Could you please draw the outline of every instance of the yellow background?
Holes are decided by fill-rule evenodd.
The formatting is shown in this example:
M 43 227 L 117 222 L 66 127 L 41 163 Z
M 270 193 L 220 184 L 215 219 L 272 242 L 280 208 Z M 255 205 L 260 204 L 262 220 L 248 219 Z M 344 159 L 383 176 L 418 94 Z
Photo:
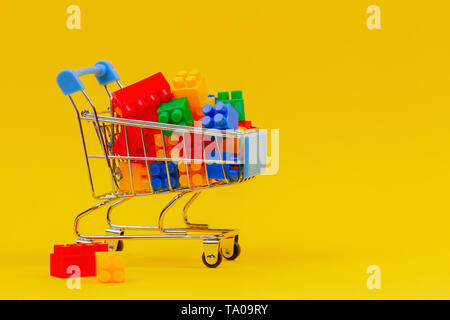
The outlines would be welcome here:
M 450 172 L 450 83 L 449 6 L 447 1 L 206 1 L 31 1 L 23 2 L 3 0 L 0 12 L 1 60 L 1 154 L 2 198 L 1 221 L 2 238 L 0 298 L 89 298 L 212 299 L 409 298 L 450 298 L 449 246 Z M 92 278 L 82 280 L 82 290 L 67 290 L 64 280 L 49 277 L 49 257 L 53 244 L 74 242 L 72 227 L 74 216 L 96 202 L 90 197 L 75 114 L 56 84 L 55 77 L 61 69 L 87 67 L 102 59 L 111 61 L 127 85 L 161 70 L 170 81 L 180 69 L 198 68 L 207 78 L 209 91 L 244 89 L 247 117 L 260 127 L 280 129 L 280 168 L 277 175 L 260 177 L 244 185 L 205 191 L 193 207 L 193 220 L 219 226 L 235 226 L 241 229 L 242 256 L 234 262 L 224 261 L 218 269 L 206 269 L 201 262 L 201 241 L 129 241 L 124 244 L 127 255 L 127 283 L 101 286 Z M 154 223 L 168 196 L 135 199 L 116 212 L 120 223 Z M 366 289 L 366 267 L 375 264 L 381 268 L 381 290 Z M 66 29 L 67 7 L 72 3 L 81 7 L 81 30 Z M 381 30 L 368 30 L 366 8 L 374 3 L 381 7 Z M 103 211 L 82 225 L 83 231 L 103 234 L 105 224 Z M 100 105 L 106 100 L 93 78 L 84 78 L 88 91 Z M 169 222 L 180 223 L 180 207 L 170 213 Z

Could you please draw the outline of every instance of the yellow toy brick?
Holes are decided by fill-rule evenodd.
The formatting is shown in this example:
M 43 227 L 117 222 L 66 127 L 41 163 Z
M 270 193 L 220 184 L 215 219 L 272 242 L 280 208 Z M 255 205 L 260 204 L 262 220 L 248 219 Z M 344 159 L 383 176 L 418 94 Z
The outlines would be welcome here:
M 189 72 L 185 71 L 181 71 L 178 73 L 173 81 L 173 95 L 175 99 L 179 98 L 186 97 L 194 118 L 194 120 L 198 120 L 203 117 L 202 106 L 206 103 L 208 94 L 206 86 L 206 82 L 204 78 L 200 74 L 197 70 L 194 70 Z
M 144 161 L 130 163 L 133 176 L 133 187 L 136 192 L 142 192 L 150 190 L 150 184 L 149 184 L 147 167 Z M 119 168 L 122 174 L 122 178 L 119 182 L 119 189 L 123 191 L 131 190 L 131 182 L 128 162 L 123 162 L 119 164 Z
M 101 283 L 119 283 L 125 281 L 125 260 L 123 252 L 96 252 L 96 259 L 97 281 Z

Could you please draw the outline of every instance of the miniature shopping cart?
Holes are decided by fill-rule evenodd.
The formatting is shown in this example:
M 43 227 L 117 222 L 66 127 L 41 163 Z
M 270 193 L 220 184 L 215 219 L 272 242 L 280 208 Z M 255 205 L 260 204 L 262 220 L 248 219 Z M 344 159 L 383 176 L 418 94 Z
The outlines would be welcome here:
M 210 228 L 207 224 L 193 223 L 188 219 L 188 209 L 198 197 L 203 189 L 220 187 L 244 182 L 263 172 L 266 164 L 266 131 L 253 128 L 246 130 L 221 130 L 187 126 L 174 125 L 155 122 L 120 118 L 114 113 L 112 105 L 112 94 L 108 85 L 113 85 L 122 88 L 118 74 L 108 61 L 100 61 L 93 67 L 84 68 L 75 71 L 67 69 L 59 73 L 57 80 L 59 87 L 69 99 L 76 113 L 80 132 L 85 162 L 87 169 L 92 195 L 99 203 L 79 214 L 75 219 L 74 228 L 78 243 L 90 243 L 94 241 L 105 241 L 111 250 L 122 251 L 124 239 L 202 239 L 204 246 L 202 260 L 207 267 L 217 267 L 221 262 L 223 257 L 229 260 L 235 260 L 240 255 L 239 232 L 235 229 Z M 142 226 L 117 224 L 112 222 L 111 215 L 114 208 L 132 198 L 140 196 L 170 193 L 178 193 L 160 212 L 156 226 Z M 186 151 L 183 156 L 173 157 L 167 152 L 166 141 L 162 139 L 163 157 L 153 157 L 146 154 L 144 134 L 149 130 L 157 131 L 163 137 L 164 133 L 171 132 L 183 137 L 182 140 L 185 144 L 187 135 L 201 136 L 201 157 L 190 157 Z M 80 220 L 96 210 L 108 205 L 106 219 L 109 226 L 106 230 L 106 235 L 87 235 L 79 231 Z M 98 110 L 85 92 L 85 87 L 78 77 L 92 73 L 106 91 L 110 104 L 103 110 Z M 213 163 L 222 167 L 224 180 L 209 179 L 206 171 L 206 183 L 202 186 L 191 186 L 188 165 L 192 163 L 199 163 L 204 166 Z M 184 227 L 168 227 L 163 222 L 169 209 L 187 194 L 189 197 L 183 208 Z M 154 190 L 149 166 L 156 161 L 165 165 L 169 183 L 168 188 L 161 190 Z M 169 167 L 171 163 L 186 165 L 187 186 L 178 186 L 170 182 Z M 131 129 L 141 134 L 144 153 L 141 157 L 129 153 L 129 133 Z M 136 187 L 138 181 L 134 181 L 133 164 L 140 161 L 145 164 L 144 168 L 148 171 L 146 190 Z M 221 142 L 232 140 L 238 143 L 236 159 L 226 159 L 222 157 Z M 123 156 L 114 153 L 111 147 L 120 132 L 125 132 L 127 154 Z M 107 192 L 98 192 L 95 182 L 94 172 L 100 166 L 106 172 Z M 211 159 L 205 156 L 205 139 L 216 143 L 217 157 Z M 241 169 L 237 177 L 229 179 L 226 171 L 227 165 L 238 165 Z M 130 182 L 128 187 L 123 188 L 124 168 L 128 173 Z M 97 149 L 94 153 L 89 145 L 95 142 Z M 94 138 L 89 140 L 88 133 Z M 96 160 L 96 165 L 91 164 Z

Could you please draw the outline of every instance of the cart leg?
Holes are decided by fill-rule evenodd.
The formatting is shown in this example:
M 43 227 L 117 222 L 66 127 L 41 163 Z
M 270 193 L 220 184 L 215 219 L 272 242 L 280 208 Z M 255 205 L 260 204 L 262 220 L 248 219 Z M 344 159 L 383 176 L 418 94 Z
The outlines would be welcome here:
M 222 258 L 222 256 L 220 252 L 220 241 L 217 237 L 212 239 L 204 239 L 203 242 L 204 248 L 204 252 L 202 256 L 203 263 L 208 267 L 210 268 L 214 268 L 221 264 Z
M 111 204 L 107 211 L 106 219 L 108 224 L 111 227 L 106 229 L 106 234 L 109 235 L 111 234 L 116 235 L 123 236 L 124 232 L 119 225 L 116 225 L 112 223 L 111 218 L 111 214 L 114 208 L 120 204 L 124 203 L 126 201 L 130 199 L 122 199 L 120 200 L 115 202 Z M 108 239 L 110 240 L 105 240 L 105 243 L 107 243 L 110 251 L 123 251 L 124 245 L 123 240 L 117 239 Z
M 89 239 L 89 236 L 86 236 L 82 234 L 78 231 L 79 224 L 81 219 L 90 213 L 104 206 L 109 203 L 110 203 L 111 200 L 108 200 L 101 202 L 86 210 L 81 213 L 75 218 L 74 227 L 74 231 L 76 235 L 78 238 L 77 242 L 92 242 L 92 239 Z
M 188 193 L 192 191 L 188 190 L 187 191 L 183 191 L 176 195 L 163 209 L 160 214 L 158 221 L 158 228 L 160 232 L 167 233 L 186 233 L 186 231 L 184 230 L 173 230 L 165 228 L 164 227 L 164 219 L 167 212 L 174 204 L 175 202 Z
M 108 244 L 108 247 L 110 251 L 123 251 L 124 246 L 123 241 L 124 240 L 114 239 L 109 239 L 104 241 L 106 242 L 104 243 Z M 106 230 L 106 234 L 108 235 L 112 234 L 113 235 L 123 236 L 125 232 L 120 229 L 116 228 L 107 228 Z
M 198 191 L 194 193 L 194 194 L 187 202 L 184 207 L 183 210 L 184 223 L 189 227 L 199 229 L 206 229 L 208 228 L 208 224 L 198 223 L 193 223 L 189 222 L 189 220 L 187 216 L 187 212 L 189 208 L 192 204 L 198 197 L 200 195 L 200 191 Z
M 110 227 L 110 228 L 119 229 L 120 229 L 120 226 L 118 225 L 113 224 L 111 220 L 111 214 L 114 208 L 120 204 L 124 203 L 126 201 L 130 199 L 122 199 L 120 200 L 115 202 L 111 204 L 109 208 L 108 209 L 106 217 L 107 222 Z

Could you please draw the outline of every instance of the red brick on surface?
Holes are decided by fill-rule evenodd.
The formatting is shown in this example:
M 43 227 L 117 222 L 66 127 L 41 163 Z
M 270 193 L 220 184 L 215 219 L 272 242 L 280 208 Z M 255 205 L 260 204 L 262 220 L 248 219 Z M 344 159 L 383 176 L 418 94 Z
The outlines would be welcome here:
M 63 278 L 67 278 L 72 275 L 66 272 L 68 267 L 71 265 L 77 265 L 80 269 L 80 277 L 87 277 L 96 276 L 96 263 L 95 252 L 104 252 L 108 251 L 108 245 L 101 243 L 93 243 L 91 244 L 78 244 L 54 245 L 54 252 L 50 254 L 50 275 L 54 277 Z

